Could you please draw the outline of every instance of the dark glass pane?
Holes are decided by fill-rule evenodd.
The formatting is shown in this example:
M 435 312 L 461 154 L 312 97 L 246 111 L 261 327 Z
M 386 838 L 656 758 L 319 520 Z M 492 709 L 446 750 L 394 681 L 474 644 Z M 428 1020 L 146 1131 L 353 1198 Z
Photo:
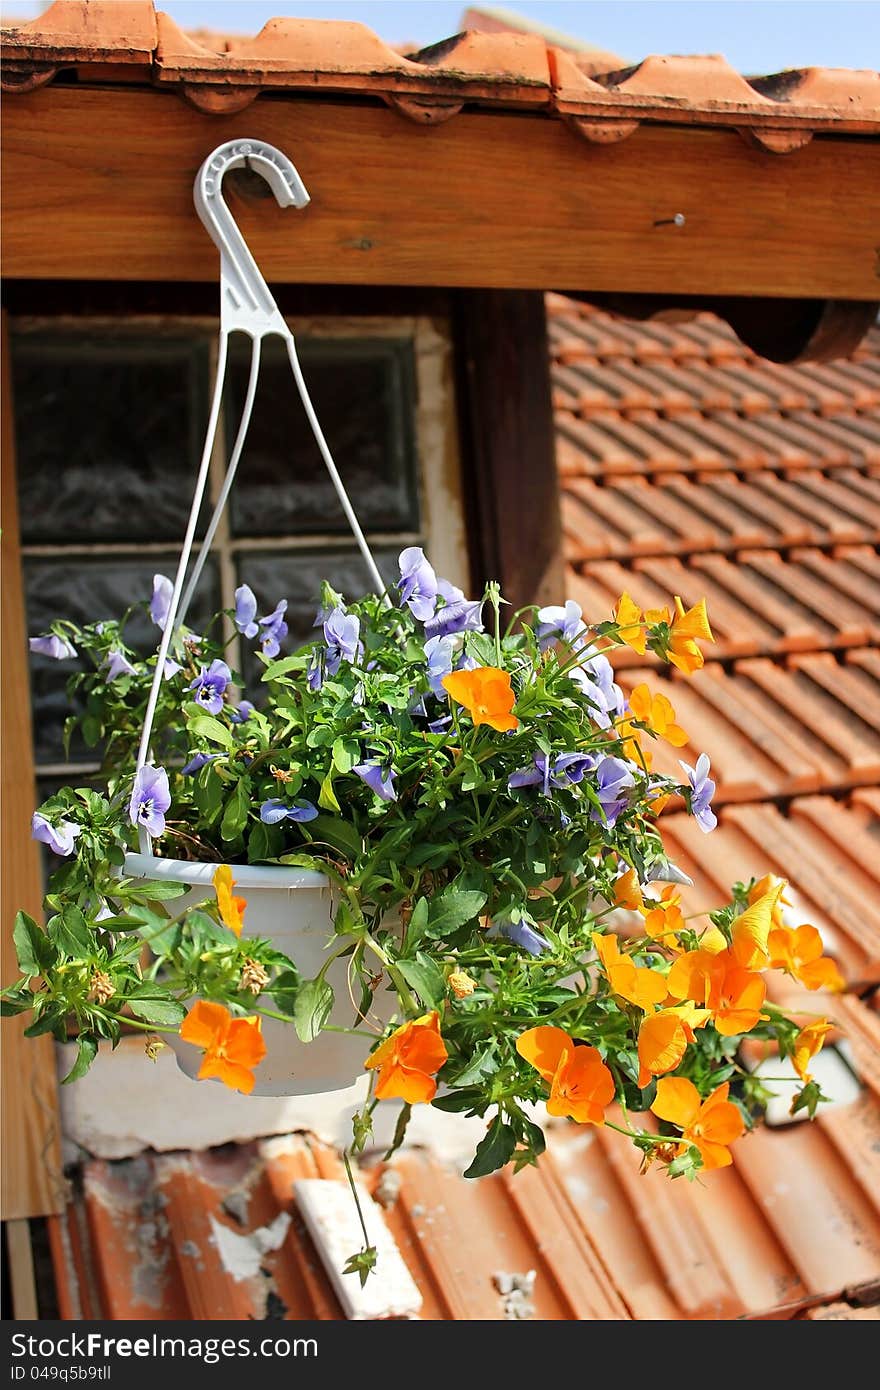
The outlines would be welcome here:
M 24 544 L 178 539 L 183 537 L 206 423 L 207 343 L 194 338 L 135 340 L 115 332 L 81 334 L 54 331 L 50 334 L 17 333 L 13 339 L 12 364 L 22 537 Z
M 283 644 L 284 652 L 290 651 L 315 635 L 314 620 L 318 606 L 321 581 L 325 579 L 348 600 L 356 599 L 370 589 L 369 573 L 358 551 L 323 551 L 318 552 L 256 553 L 240 555 L 238 561 L 239 581 L 250 585 L 257 597 L 260 614 L 272 611 L 280 598 L 288 599 L 287 618 L 289 633 Z M 259 691 L 262 666 L 250 656 L 254 644 L 242 640 L 243 671 L 251 698 Z M 379 571 L 390 585 L 397 579 L 399 572 L 397 561 L 399 549 L 374 551 Z
M 98 561 L 26 559 L 24 564 L 28 633 L 35 636 L 47 630 L 51 621 L 62 617 L 84 624 L 104 619 L 120 619 L 128 606 L 150 600 L 153 573 L 173 574 L 177 558 L 159 555 L 136 560 L 113 557 Z M 36 764 L 64 761 L 63 724 L 71 709 L 66 690 L 67 677 L 80 666 L 75 661 L 56 661 L 31 653 L 30 666 Z M 209 560 L 186 623 L 196 630 L 220 605 L 216 572 Z M 145 655 L 157 649 L 160 633 L 145 611 L 134 614 L 125 631 L 128 644 Z M 75 740 L 71 746 L 71 760 L 88 760 L 95 755 Z
M 414 456 L 414 376 L 411 343 L 407 340 L 310 340 L 298 344 L 304 376 L 333 457 L 361 523 L 367 531 L 417 530 L 419 525 Z M 233 533 L 242 536 L 272 536 L 307 532 L 346 533 L 347 525 L 311 432 L 297 392 L 284 345 L 278 338 L 265 339 L 254 413 L 231 500 Z M 248 380 L 251 349 L 237 343 L 231 355 L 227 416 L 227 446 L 231 451 Z

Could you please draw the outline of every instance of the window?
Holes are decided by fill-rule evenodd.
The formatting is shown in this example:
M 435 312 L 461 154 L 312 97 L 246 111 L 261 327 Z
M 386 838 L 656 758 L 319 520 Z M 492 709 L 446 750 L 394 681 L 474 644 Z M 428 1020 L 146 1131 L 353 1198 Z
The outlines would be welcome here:
M 205 430 L 217 346 L 215 322 L 131 319 L 43 321 L 14 322 L 11 351 L 23 558 L 28 630 L 39 633 L 57 615 L 83 621 L 114 615 L 149 596 L 155 572 L 172 575 L 186 523 Z M 334 457 L 384 576 L 395 576 L 397 552 L 406 544 L 426 544 L 440 571 L 467 585 L 447 336 L 441 324 L 426 318 L 316 320 L 295 326 L 304 373 Z M 218 606 L 232 607 L 235 586 L 248 582 L 265 612 L 287 597 L 291 642 L 305 638 L 313 623 L 318 581 L 323 575 L 349 596 L 364 591 L 369 582 L 308 428 L 280 340 L 268 339 L 254 414 L 234 489 L 188 619 L 197 630 L 200 618 Z M 97 765 L 81 742 L 64 754 L 65 683 L 72 666 L 34 657 L 31 664 L 35 753 L 41 796 L 72 775 L 87 776 Z M 250 345 L 239 334 L 232 340 L 224 408 L 208 484 L 212 503 L 219 492 L 247 381 Z M 145 652 L 156 644 L 157 630 L 146 621 L 129 631 Z

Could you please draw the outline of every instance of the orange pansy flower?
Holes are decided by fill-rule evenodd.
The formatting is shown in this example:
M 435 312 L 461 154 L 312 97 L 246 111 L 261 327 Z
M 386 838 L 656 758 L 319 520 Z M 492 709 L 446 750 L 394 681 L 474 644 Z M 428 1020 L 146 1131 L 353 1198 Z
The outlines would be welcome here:
M 731 1165 L 732 1161 L 728 1146 L 743 1133 L 745 1127 L 743 1118 L 738 1108 L 728 1100 L 729 1084 L 725 1083 L 716 1088 L 705 1101 L 701 1101 L 699 1093 L 691 1081 L 684 1078 L 664 1078 L 657 1082 L 657 1094 L 650 1108 L 654 1114 L 682 1129 L 682 1151 L 691 1144 L 699 1150 L 704 1168 L 712 1169 Z
M 604 1124 L 604 1109 L 614 1097 L 615 1089 L 613 1076 L 595 1047 L 579 1045 L 562 1029 L 545 1025 L 526 1030 L 517 1040 L 516 1047 L 520 1055 L 538 1071 L 550 1088 L 547 1110 L 550 1115 L 570 1117 L 579 1123 Z
M 658 1003 L 665 999 L 667 993 L 666 980 L 658 971 L 644 967 L 638 967 L 620 951 L 618 937 L 614 934 L 604 934 L 593 932 L 592 941 L 602 964 L 603 971 L 613 992 L 647 1012 L 652 1012 Z
M 250 1095 L 255 1083 L 253 1071 L 266 1055 L 266 1045 L 262 1036 L 260 1017 L 234 1017 L 223 1004 L 200 1000 L 192 1006 L 180 1027 L 179 1035 L 185 1041 L 204 1049 L 204 1056 L 197 1079 L 217 1078 L 231 1089 Z
M 638 1084 L 641 1089 L 648 1085 L 653 1075 L 659 1075 L 675 1069 L 682 1060 L 688 1044 L 688 1039 L 681 1018 L 672 1010 L 662 1010 L 646 1017 L 641 1024 L 638 1037 L 638 1049 L 639 1069 Z
M 801 982 L 810 990 L 824 989 L 840 993 L 844 988 L 845 982 L 835 962 L 829 957 L 823 956 L 823 945 L 821 935 L 815 927 L 804 923 L 794 931 L 783 926 L 772 929 L 769 934 L 768 949 L 771 967 L 781 969 Z
M 644 917 L 645 934 L 653 939 L 658 939 L 669 945 L 675 945 L 675 935 L 686 927 L 680 905 L 680 895 L 672 884 L 663 889 L 660 901 L 646 901 L 643 911 Z
M 714 1025 L 719 1033 L 728 1036 L 749 1032 L 762 1017 L 761 1011 L 766 993 L 766 987 L 760 975 L 746 970 L 738 964 L 730 951 L 713 952 L 702 949 L 681 955 L 674 963 L 666 980 L 670 996 L 680 1000 L 689 999 L 711 1011 Z
M 479 667 L 472 670 L 455 671 L 442 679 L 442 684 L 454 701 L 465 707 L 471 715 L 475 726 L 487 724 L 499 731 L 518 729 L 519 721 L 511 712 L 515 703 L 509 672 L 493 667 Z
M 638 1084 L 641 1089 L 647 1086 L 652 1075 L 660 1075 L 675 1069 L 681 1061 L 688 1045 L 695 1040 L 694 1029 L 704 1026 L 711 1016 L 709 1010 L 696 1008 L 690 1001 L 680 1005 L 662 1010 L 645 1018 L 639 1030 L 638 1045 L 639 1071 Z
M 613 608 L 613 617 L 618 626 L 618 639 L 640 654 L 646 654 L 646 635 L 642 619 L 642 611 L 625 590 Z
M 675 711 L 669 699 L 663 694 L 652 695 L 648 685 L 643 683 L 633 688 L 628 699 L 632 717 L 669 743 L 677 747 L 685 745 L 688 741 L 689 736 L 675 721 Z
M 675 614 L 671 623 L 668 646 L 668 661 L 688 675 L 704 665 L 703 655 L 697 644 L 697 638 L 714 642 L 707 614 L 705 597 L 686 612 L 680 597 L 675 596 Z
M 738 964 L 748 970 L 764 970 L 768 964 L 768 940 L 774 914 L 786 886 L 785 880 L 777 880 L 760 896 L 750 901 L 750 906 L 732 921 L 731 928 L 731 954 Z
M 807 1069 L 811 1059 L 821 1051 L 825 1037 L 832 1028 L 832 1024 L 828 1020 L 822 1019 L 811 1023 L 801 1030 L 795 1039 L 792 1063 L 802 1082 L 808 1084 L 812 1078 Z
M 612 886 L 612 905 L 617 908 L 632 910 L 640 910 L 643 905 L 643 897 L 637 875 L 634 868 L 630 868 L 620 875 Z
M 231 868 L 225 864 L 218 868 L 213 876 L 213 881 L 219 913 L 222 921 L 237 936 L 241 936 L 244 914 L 247 904 L 246 899 L 232 895 L 232 890 L 235 886 Z
M 433 1075 L 446 1063 L 448 1053 L 439 1030 L 439 1016 L 436 1010 L 399 1026 L 371 1055 L 364 1064 L 366 1069 L 380 1069 L 375 1094 L 379 1100 L 398 1098 L 410 1104 L 431 1102 L 438 1087 Z
M 776 886 L 781 886 L 782 889 L 772 910 L 772 927 L 780 927 L 785 925 L 782 909 L 782 905 L 792 906 L 791 900 L 785 896 L 785 890 L 788 886 L 787 881 L 769 872 L 754 883 L 748 893 L 748 902 L 750 906 Z

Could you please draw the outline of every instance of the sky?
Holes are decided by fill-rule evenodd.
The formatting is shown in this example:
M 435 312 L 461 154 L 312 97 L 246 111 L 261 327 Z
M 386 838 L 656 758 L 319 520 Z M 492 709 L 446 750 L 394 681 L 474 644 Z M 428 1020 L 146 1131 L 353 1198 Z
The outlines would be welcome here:
M 633 61 L 652 53 L 721 53 L 739 70 L 754 75 L 807 65 L 880 68 L 880 0 L 526 0 L 510 0 L 504 7 Z M 206 27 L 253 35 L 268 18 L 284 13 L 313 18 L 358 20 L 392 43 L 431 44 L 458 31 L 466 0 L 323 0 L 315 4 L 297 0 L 158 0 L 157 7 L 165 10 L 184 28 Z M 46 8 L 45 4 L 18 0 L 1 0 L 3 15 L 29 19 Z

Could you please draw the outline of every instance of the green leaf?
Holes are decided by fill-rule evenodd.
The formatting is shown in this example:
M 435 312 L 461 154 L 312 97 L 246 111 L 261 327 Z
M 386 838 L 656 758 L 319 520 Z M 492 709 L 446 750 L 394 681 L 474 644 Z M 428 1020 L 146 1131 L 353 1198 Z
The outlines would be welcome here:
M 459 888 L 454 881 L 430 901 L 428 930 L 432 936 L 445 936 L 474 919 L 485 904 L 488 896 L 483 892 Z
M 250 783 L 248 778 L 242 778 L 236 785 L 233 791 L 227 800 L 220 828 L 220 833 L 223 840 L 232 841 L 238 838 L 246 827 L 250 805 Z
M 359 857 L 363 848 L 361 836 L 350 822 L 328 815 L 320 815 L 303 827 L 312 842 L 323 841 L 353 860 Z
M 34 1001 L 34 996 L 25 981 L 20 981 L 0 991 L 0 1017 L 11 1017 L 27 1011 L 33 1007 Z
M 819 1104 L 829 1099 L 822 1094 L 819 1084 L 814 1081 L 810 1081 L 796 1094 L 792 1101 L 789 1112 L 793 1116 L 805 1108 L 811 1121 L 815 1116 Z
M 291 670 L 303 667 L 303 658 L 301 654 L 294 654 L 273 662 L 268 665 L 262 675 L 262 682 L 274 681 Z
M 476 1178 L 485 1176 L 505 1166 L 512 1156 L 516 1147 L 516 1135 L 514 1130 L 504 1122 L 499 1114 L 492 1122 L 486 1134 L 477 1147 L 474 1159 L 462 1176 L 469 1178 Z
M 297 971 L 287 970 L 278 975 L 269 989 L 264 992 L 272 998 L 274 1009 L 292 1018 L 295 1014 L 296 1002 L 297 995 L 300 989 L 300 980 Z
M 85 715 L 82 720 L 80 726 L 84 742 L 90 748 L 94 748 L 100 741 L 102 733 L 102 726 L 100 720 L 91 715 Z
M 175 999 L 166 993 L 157 985 L 145 985 L 143 988 L 126 997 L 125 1001 L 136 1018 L 152 1024 L 176 1027 L 183 1020 L 185 1013 L 183 1006 Z
M 334 1002 L 334 992 L 328 983 L 320 978 L 304 982 L 301 986 L 295 1000 L 293 1017 L 297 1035 L 303 1043 L 311 1042 L 319 1033 L 329 1018 Z
M 151 881 L 134 881 L 125 887 L 124 894 L 135 901 L 163 901 L 172 900 L 181 896 L 191 890 L 187 884 L 164 881 Z
M 61 1084 L 69 1084 L 84 1076 L 97 1056 L 98 1048 L 98 1040 L 94 1035 L 86 1033 L 80 1033 L 78 1040 L 78 1049 L 76 1058 L 71 1069 L 66 1076 L 62 1079 Z
M 233 750 L 235 746 L 235 741 L 231 730 L 216 719 L 206 714 L 201 714 L 189 720 L 188 729 L 191 734 L 204 739 L 229 751 Z
M 442 844 L 421 843 L 415 845 L 407 855 L 406 862 L 408 866 L 417 867 L 425 866 L 430 867 L 440 867 L 457 848 L 454 842 L 447 842 Z
M 453 1084 L 458 1087 L 470 1086 L 485 1077 L 493 1075 L 498 1069 L 498 1063 L 495 1053 L 494 1042 L 490 1041 L 484 1048 L 477 1052 L 468 1064 L 453 1080 Z
M 438 1008 L 443 1001 L 445 994 L 445 979 L 439 966 L 422 952 L 418 952 L 414 960 L 399 960 L 397 966 L 407 983 L 418 995 L 424 1004 L 431 1008 Z
M 222 805 L 224 786 L 224 781 L 218 774 L 213 764 L 207 764 L 196 776 L 194 780 L 193 798 L 199 811 L 209 822 L 213 822 L 220 810 Z
M 479 1111 L 486 1108 L 486 1099 L 482 1091 L 476 1087 L 470 1087 L 465 1089 L 452 1091 L 448 1094 L 437 1097 L 431 1103 L 433 1107 L 447 1113 L 456 1113 L 466 1111 Z
M 56 1001 L 49 1004 L 24 1031 L 24 1037 L 35 1037 L 55 1030 L 58 1025 L 62 1023 L 66 1016 L 66 1007 L 63 1003 Z
M 359 761 L 360 751 L 358 743 L 354 740 L 341 737 L 335 739 L 332 746 L 332 752 L 333 764 L 341 774 L 348 774 L 354 765 Z
M 256 863 L 269 858 L 269 840 L 268 827 L 258 820 L 253 825 L 249 831 L 247 845 L 249 863 Z
M 136 929 L 154 955 L 163 956 L 171 953 L 180 943 L 183 925 L 179 922 L 169 922 L 168 918 L 144 905 L 133 905 L 130 910 L 130 915 L 138 925 Z M 201 914 L 191 913 L 188 919 L 189 923 L 196 916 Z
M 383 1156 L 383 1162 L 387 1162 L 402 1145 L 404 1141 L 411 1114 L 411 1104 L 404 1102 L 400 1111 L 391 1144 Z
M 322 809 L 330 811 L 342 811 L 333 788 L 332 775 L 329 771 L 321 783 L 320 793 L 318 800 L 318 804 Z
M 378 1258 L 378 1253 L 375 1247 L 369 1246 L 348 1258 L 343 1270 L 343 1274 L 357 1274 L 363 1289 L 371 1272 L 375 1269 Z
M 81 959 L 94 953 L 95 943 L 93 935 L 81 910 L 72 903 L 60 914 L 53 917 L 48 925 L 49 936 L 60 952 L 73 959 Z
M 36 921 L 23 911 L 19 911 L 16 915 L 13 932 L 13 941 L 20 971 L 28 978 L 41 975 L 44 968 L 50 966 L 55 958 L 55 952 L 51 943 Z
M 414 949 L 424 935 L 428 927 L 429 907 L 428 899 L 421 897 L 415 903 L 406 931 L 404 945 L 407 952 Z

